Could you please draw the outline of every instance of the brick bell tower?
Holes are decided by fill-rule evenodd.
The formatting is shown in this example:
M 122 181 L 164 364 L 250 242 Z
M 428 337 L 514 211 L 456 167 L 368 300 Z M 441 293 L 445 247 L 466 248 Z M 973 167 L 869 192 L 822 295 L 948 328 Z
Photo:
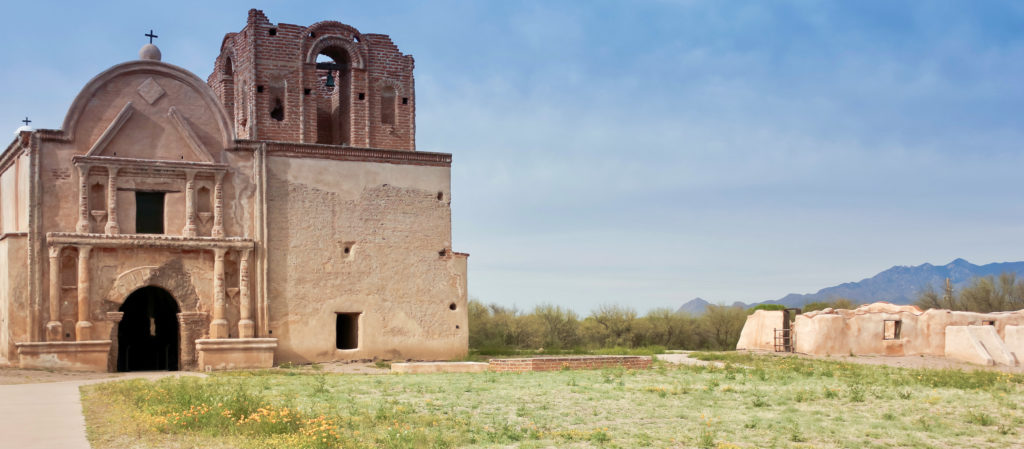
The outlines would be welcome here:
M 226 34 L 208 82 L 227 111 L 239 139 L 306 143 L 415 151 L 415 99 L 413 73 L 414 57 L 400 52 L 389 36 L 381 34 L 364 34 L 352 27 L 335 21 L 322 21 L 309 26 L 271 23 L 261 10 L 251 9 L 248 14 L 247 24 L 240 32 Z

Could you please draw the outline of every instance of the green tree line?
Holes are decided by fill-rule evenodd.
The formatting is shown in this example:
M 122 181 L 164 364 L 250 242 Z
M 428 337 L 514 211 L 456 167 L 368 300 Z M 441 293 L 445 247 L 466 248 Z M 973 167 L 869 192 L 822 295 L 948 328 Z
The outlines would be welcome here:
M 1007 272 L 997 276 L 988 276 L 972 278 L 969 285 L 956 292 L 948 282 L 942 292 L 937 291 L 931 286 L 926 287 L 920 294 L 915 304 L 922 309 L 928 309 L 932 308 L 986 313 L 990 312 L 1019 310 L 1024 308 L 1024 280 L 1019 280 L 1015 273 Z
M 615 305 L 602 305 L 581 319 L 573 310 L 550 304 L 538 305 L 528 312 L 473 300 L 469 301 L 469 342 L 472 349 L 482 352 L 498 352 L 516 349 L 531 350 L 591 350 L 616 347 L 633 348 L 660 346 L 670 349 L 712 349 L 717 350 L 734 349 L 747 316 L 747 311 L 737 307 L 710 305 L 703 315 L 695 316 L 665 308 L 655 309 L 640 317 L 634 308 Z

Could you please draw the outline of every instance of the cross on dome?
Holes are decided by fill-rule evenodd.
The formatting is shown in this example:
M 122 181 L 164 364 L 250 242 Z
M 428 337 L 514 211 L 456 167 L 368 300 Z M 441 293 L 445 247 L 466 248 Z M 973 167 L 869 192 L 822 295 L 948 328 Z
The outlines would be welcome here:
M 22 122 L 26 125 L 24 126 L 28 126 L 32 121 L 28 119 L 27 115 L 24 120 L 20 121 Z
M 149 43 L 152 44 L 154 38 L 156 38 L 160 37 L 154 34 L 153 35 L 153 30 L 151 29 L 148 34 L 143 35 L 149 38 Z

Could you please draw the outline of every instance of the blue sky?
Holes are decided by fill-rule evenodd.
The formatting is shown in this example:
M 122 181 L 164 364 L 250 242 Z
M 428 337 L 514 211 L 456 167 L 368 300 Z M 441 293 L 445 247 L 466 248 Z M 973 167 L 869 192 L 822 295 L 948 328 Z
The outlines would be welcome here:
M 325 19 L 339 20 L 364 32 L 390 34 L 401 50 L 416 57 L 418 149 L 453 153 L 453 222 L 455 250 L 470 252 L 470 296 L 527 310 L 538 303 L 562 304 L 585 314 L 600 304 L 627 304 L 642 312 L 655 307 L 676 307 L 697 295 L 714 302 L 767 300 L 865 278 L 893 265 L 942 264 L 960 256 L 976 263 L 1024 260 L 1024 213 L 1021 174 L 1024 163 L 1024 4 L 1007 2 L 611 1 L 377 2 L 22 2 L 6 5 L 8 20 L 1 30 L 0 123 L 13 130 L 27 114 L 37 127 L 58 128 L 73 97 L 91 77 L 113 64 L 134 59 L 148 29 L 155 29 L 165 61 L 185 67 L 206 79 L 225 33 L 242 29 L 249 7 L 263 9 L 271 21 L 307 25 Z

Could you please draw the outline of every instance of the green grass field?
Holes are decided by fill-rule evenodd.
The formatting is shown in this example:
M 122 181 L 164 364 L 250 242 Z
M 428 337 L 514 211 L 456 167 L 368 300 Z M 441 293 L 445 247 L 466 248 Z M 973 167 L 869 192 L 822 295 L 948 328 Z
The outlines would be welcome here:
M 131 380 L 82 387 L 89 438 L 95 448 L 156 447 L 346 448 L 545 447 L 699 447 L 704 448 L 809 447 L 948 447 L 1024 447 L 1024 376 L 988 371 L 913 370 L 805 359 L 729 353 L 708 353 L 700 356 L 727 362 L 724 368 L 679 366 L 657 363 L 653 369 L 638 371 L 611 370 L 505 374 L 355 375 L 325 374 L 308 368 L 216 374 L 207 378 L 170 378 L 157 381 Z

